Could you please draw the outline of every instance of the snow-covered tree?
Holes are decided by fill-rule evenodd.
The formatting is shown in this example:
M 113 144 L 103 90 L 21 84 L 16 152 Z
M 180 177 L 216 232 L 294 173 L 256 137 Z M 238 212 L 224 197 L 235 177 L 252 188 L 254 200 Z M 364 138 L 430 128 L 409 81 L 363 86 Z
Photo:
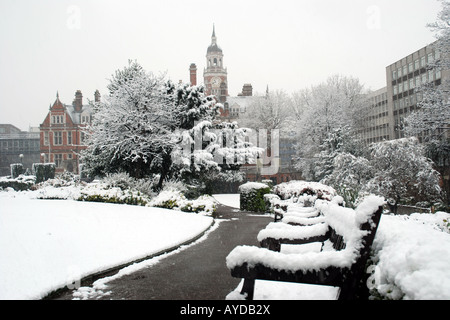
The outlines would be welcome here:
M 303 90 L 295 95 L 293 111 L 297 118 L 298 138 L 299 142 L 296 147 L 298 156 L 296 164 L 297 168 L 301 170 L 305 178 L 317 181 L 323 178 L 326 174 L 316 174 L 316 167 L 317 159 L 324 159 L 324 155 L 325 157 L 331 156 L 328 162 L 332 164 L 333 150 L 328 149 L 324 151 L 324 147 L 327 143 L 326 140 L 335 132 L 345 127 L 348 134 L 353 134 L 356 121 L 354 116 L 361 107 L 363 101 L 363 88 L 358 79 L 336 75 L 329 77 L 326 82 L 313 87 L 309 90 Z M 327 156 L 324 152 L 332 151 Z
M 331 186 L 336 189 L 337 193 L 343 197 L 347 206 L 354 206 L 362 189 L 374 175 L 374 171 L 370 162 L 366 157 L 360 156 L 356 156 L 347 152 L 340 152 L 333 159 L 333 171 L 319 182 Z
M 439 185 L 440 174 L 432 167 L 432 161 L 425 156 L 424 146 L 418 142 L 417 138 L 411 137 L 371 144 L 371 155 L 370 164 L 374 171 L 374 176 L 370 180 L 365 187 L 365 191 L 376 193 L 390 199 L 394 212 L 395 212 L 399 203 L 414 200 L 414 202 L 426 201 L 432 203 L 441 199 L 441 189 Z
M 246 128 L 239 128 L 236 122 L 232 123 L 220 122 L 222 123 L 215 123 L 208 121 L 203 121 L 198 123 L 191 129 L 179 132 L 181 141 L 173 150 L 172 154 L 174 176 L 191 185 L 196 185 L 201 192 L 210 192 L 214 184 L 221 183 L 241 182 L 243 179 L 242 175 L 238 170 L 243 164 L 250 163 L 254 163 L 257 155 L 261 153 L 263 150 L 246 141 L 247 133 L 251 130 Z
M 286 122 L 291 115 L 291 111 L 290 106 L 291 102 L 287 93 L 278 90 L 276 91 L 267 92 L 266 95 L 253 100 L 248 106 L 245 113 L 239 118 L 239 123 L 244 126 L 255 129 L 264 129 L 268 130 L 275 129 L 280 129 L 284 128 Z
M 103 102 L 95 104 L 92 124 L 89 130 L 88 147 L 83 153 L 83 161 L 85 170 L 92 175 L 102 175 L 115 172 L 124 171 L 136 178 L 141 178 L 152 173 L 164 175 L 168 172 L 164 164 L 176 141 L 170 133 L 174 131 L 177 125 L 174 115 L 176 107 L 172 93 L 174 87 L 170 82 L 166 82 L 163 77 L 157 77 L 147 72 L 136 62 L 130 61 L 128 66 L 114 74 L 108 86 L 110 93 Z
M 238 128 L 236 124 L 215 124 L 214 119 L 218 111 L 212 96 L 207 97 L 202 86 L 177 85 L 165 80 L 163 76 L 157 77 L 147 72 L 136 62 L 130 61 L 128 66 L 114 74 L 108 87 L 110 93 L 105 102 L 94 104 L 94 118 L 89 131 L 88 148 L 82 153 L 86 171 L 92 175 L 101 175 L 123 171 L 136 178 L 158 175 L 160 188 L 165 179 L 181 179 L 189 183 L 195 183 L 224 170 L 237 170 L 245 161 L 252 163 L 260 149 L 251 147 L 245 140 L 246 129 Z M 229 139 L 224 144 L 220 144 L 224 135 Z M 225 157 L 225 162 L 220 162 Z

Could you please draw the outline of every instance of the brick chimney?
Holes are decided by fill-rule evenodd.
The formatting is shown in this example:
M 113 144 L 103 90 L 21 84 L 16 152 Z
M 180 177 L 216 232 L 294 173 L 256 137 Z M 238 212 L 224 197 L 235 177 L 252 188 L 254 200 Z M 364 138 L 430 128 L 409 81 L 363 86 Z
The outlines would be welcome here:
M 194 62 L 190 66 L 190 82 L 192 86 L 196 86 L 197 84 L 197 68 Z
M 76 112 L 81 112 L 82 110 L 82 106 L 83 106 L 82 102 L 82 98 L 83 98 L 82 94 L 80 90 L 77 90 L 75 94 L 75 98 L 73 102 L 73 105 Z
M 243 85 L 242 94 L 244 96 L 252 96 L 252 85 L 250 84 L 245 84 Z
M 98 90 L 96 90 L 94 94 L 95 100 L 93 100 L 97 103 L 101 102 L 100 101 L 100 98 L 101 96 Z

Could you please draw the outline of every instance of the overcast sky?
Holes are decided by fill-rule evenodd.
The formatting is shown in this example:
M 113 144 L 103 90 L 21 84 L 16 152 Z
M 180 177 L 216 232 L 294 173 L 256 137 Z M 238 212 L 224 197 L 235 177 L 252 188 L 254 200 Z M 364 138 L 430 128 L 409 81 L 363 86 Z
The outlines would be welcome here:
M 216 29 L 217 43 L 224 51 L 224 64 L 228 70 L 229 94 L 234 97 L 241 91 L 244 83 L 252 83 L 254 92 L 263 93 L 268 85 L 270 90 L 282 89 L 289 93 L 325 81 L 328 76 L 337 73 L 358 78 L 368 88 L 375 90 L 386 85 L 385 67 L 434 41 L 433 35 L 426 27 L 427 23 L 435 21 L 440 8 L 439 1 L 432 0 L 213 0 L 0 0 L 0 123 L 10 123 L 25 131 L 30 126 L 38 126 L 45 118 L 49 105 L 55 101 L 57 90 L 63 103 L 71 104 L 76 90 L 82 90 L 85 102 L 92 98 L 97 88 L 103 96 L 107 94 L 106 85 L 113 72 L 127 65 L 129 59 L 137 60 L 146 70 L 157 74 L 164 71 L 172 81 L 189 81 L 189 64 L 197 63 L 199 83 L 203 80 L 206 50 L 210 43 L 213 23 Z

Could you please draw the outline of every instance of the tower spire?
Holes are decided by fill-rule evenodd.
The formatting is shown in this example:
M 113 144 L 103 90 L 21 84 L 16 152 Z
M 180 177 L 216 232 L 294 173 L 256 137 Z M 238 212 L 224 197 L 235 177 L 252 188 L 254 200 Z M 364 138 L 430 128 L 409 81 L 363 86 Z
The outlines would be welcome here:
M 213 31 L 211 39 L 212 39 L 212 44 L 216 44 L 216 38 L 217 40 L 215 33 L 215 25 L 213 22 Z

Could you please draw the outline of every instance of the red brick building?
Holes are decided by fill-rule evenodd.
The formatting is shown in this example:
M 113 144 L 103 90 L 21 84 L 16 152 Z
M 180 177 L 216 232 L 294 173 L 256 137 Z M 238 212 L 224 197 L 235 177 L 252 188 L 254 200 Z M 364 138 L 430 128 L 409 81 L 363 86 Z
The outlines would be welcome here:
M 75 94 L 75 98 L 71 106 L 64 104 L 60 101 L 58 93 L 54 103 L 50 107 L 49 112 L 40 127 L 40 149 L 42 162 L 54 162 L 56 165 L 56 173 L 67 171 L 79 174 L 79 152 L 87 147 L 84 143 L 86 127 L 92 122 L 92 110 L 90 105 L 83 105 L 83 96 L 79 89 Z M 94 102 L 100 102 L 100 94 L 97 89 L 94 95 Z

